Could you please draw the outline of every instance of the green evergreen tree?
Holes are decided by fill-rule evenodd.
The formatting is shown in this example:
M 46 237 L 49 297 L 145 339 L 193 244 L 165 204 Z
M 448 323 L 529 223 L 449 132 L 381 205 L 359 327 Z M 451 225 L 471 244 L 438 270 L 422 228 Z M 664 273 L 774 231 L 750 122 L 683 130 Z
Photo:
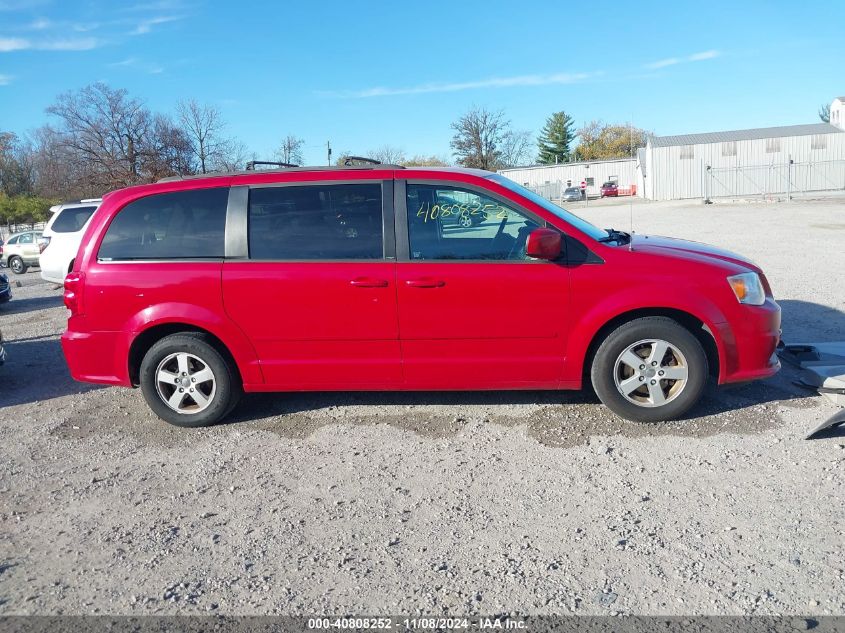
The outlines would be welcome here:
M 567 162 L 571 159 L 570 145 L 573 141 L 575 135 L 573 130 L 574 122 L 572 118 L 563 111 L 552 114 L 547 120 L 538 139 L 539 154 L 538 161 L 542 164 L 551 164 Z

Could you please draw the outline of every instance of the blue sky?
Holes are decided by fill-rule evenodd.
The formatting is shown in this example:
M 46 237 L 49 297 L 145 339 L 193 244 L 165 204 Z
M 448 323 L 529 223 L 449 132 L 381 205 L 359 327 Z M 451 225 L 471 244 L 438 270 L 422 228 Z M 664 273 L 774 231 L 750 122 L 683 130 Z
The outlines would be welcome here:
M 515 128 L 538 132 L 549 113 L 563 109 L 580 124 L 593 119 L 633 123 L 660 135 L 817 122 L 817 107 L 845 93 L 841 61 L 845 30 L 845 14 L 831 2 L 553 2 L 477 0 L 267 2 L 229 2 L 205 0 L 0 0 L 0 129 L 24 133 L 49 121 L 44 111 L 60 93 L 100 80 L 128 90 L 155 110 L 173 113 L 177 100 L 191 98 L 220 106 L 229 130 L 262 158 L 269 157 L 286 133 L 305 138 L 307 163 L 325 163 L 325 142 L 330 139 L 336 155 L 345 149 L 359 154 L 386 144 L 402 148 L 408 154 L 449 155 L 450 123 L 473 105 L 504 110 Z

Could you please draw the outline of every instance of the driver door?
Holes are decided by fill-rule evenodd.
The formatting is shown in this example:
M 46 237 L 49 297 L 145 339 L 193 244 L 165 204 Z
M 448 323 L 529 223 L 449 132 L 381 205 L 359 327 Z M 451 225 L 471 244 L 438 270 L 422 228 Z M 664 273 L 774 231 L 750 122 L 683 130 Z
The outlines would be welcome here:
M 397 246 L 401 255 L 397 264 L 397 289 L 400 337 L 405 380 L 408 387 L 437 389 L 556 388 L 561 378 L 569 299 L 569 272 L 564 262 L 537 261 L 525 256 L 525 242 L 531 230 L 544 225 L 542 220 L 481 190 L 448 184 L 410 183 L 397 187 L 397 215 L 405 213 L 406 222 L 397 223 Z M 454 221 L 463 214 L 476 219 L 473 223 Z

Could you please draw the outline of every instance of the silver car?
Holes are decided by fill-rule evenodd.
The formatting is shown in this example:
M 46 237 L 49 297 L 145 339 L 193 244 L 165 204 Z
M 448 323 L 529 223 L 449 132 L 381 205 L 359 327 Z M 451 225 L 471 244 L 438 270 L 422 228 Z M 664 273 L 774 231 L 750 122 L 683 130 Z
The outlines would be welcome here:
M 577 187 L 569 187 L 564 190 L 562 197 L 562 201 L 571 202 L 579 201 L 583 199 L 582 191 Z

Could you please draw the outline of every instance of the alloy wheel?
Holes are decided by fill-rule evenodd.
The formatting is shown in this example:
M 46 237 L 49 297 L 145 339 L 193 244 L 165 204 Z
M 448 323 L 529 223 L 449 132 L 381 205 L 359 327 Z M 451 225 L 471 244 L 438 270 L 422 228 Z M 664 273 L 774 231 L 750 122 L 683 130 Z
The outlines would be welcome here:
M 678 348 L 665 340 L 657 339 L 645 339 L 632 344 L 617 357 L 614 366 L 614 382 L 617 389 L 625 399 L 641 407 L 660 407 L 676 399 L 684 389 L 689 379 L 689 366 L 684 356 Z
M 213 372 L 207 363 L 196 355 L 184 352 L 177 352 L 166 356 L 159 364 L 156 370 L 155 381 L 157 394 L 168 407 L 181 414 L 192 415 L 204 410 L 213 402 L 216 392 L 216 380 Z

